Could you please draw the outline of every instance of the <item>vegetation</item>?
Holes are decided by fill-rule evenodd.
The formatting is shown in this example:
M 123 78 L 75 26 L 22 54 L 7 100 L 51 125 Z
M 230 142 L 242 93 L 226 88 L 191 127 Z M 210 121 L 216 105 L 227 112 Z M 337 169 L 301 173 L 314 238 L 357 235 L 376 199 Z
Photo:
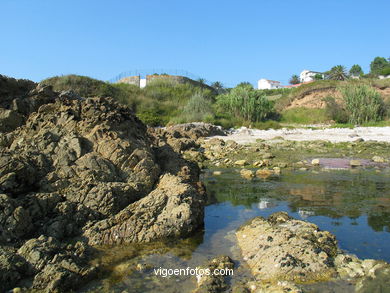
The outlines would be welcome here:
M 206 97 L 202 91 L 198 91 L 190 98 L 188 102 L 185 106 L 179 118 L 178 122 L 181 123 L 187 122 L 206 121 L 213 121 L 214 115 L 212 108 L 212 103 L 210 99 Z
M 300 79 L 299 76 L 294 74 L 295 75 L 292 75 L 289 81 L 290 84 L 293 85 L 298 84 L 300 83 Z
M 345 67 L 341 65 L 338 65 L 333 67 L 332 66 L 331 70 L 326 73 L 328 79 L 333 80 L 343 80 L 347 79 L 348 76 L 346 72 L 346 68 Z
M 356 124 L 360 124 L 369 122 L 374 121 L 379 121 L 383 119 L 385 112 L 384 103 L 379 93 L 373 88 L 367 85 L 363 84 L 349 84 L 344 86 L 339 89 L 342 94 L 345 104 L 346 110 L 348 114 L 349 119 L 349 123 Z
M 364 74 L 364 73 L 360 65 L 356 64 L 352 66 L 349 72 L 350 75 L 353 76 L 363 76 Z
M 326 113 L 326 109 L 320 109 L 298 108 L 293 108 L 291 109 L 285 110 L 281 113 L 282 117 L 282 122 L 284 123 L 295 124 L 308 124 L 325 123 L 329 121 L 329 119 Z
M 221 111 L 225 110 L 236 118 L 240 118 L 244 119 L 248 121 L 255 122 L 263 121 L 270 117 L 274 111 L 272 102 L 266 99 L 266 96 L 260 91 L 256 90 L 251 86 L 243 84 L 233 89 L 228 93 L 217 97 L 217 105 Z
M 327 79 L 305 84 L 298 87 L 267 90 L 256 90 L 249 82 L 244 82 L 231 89 L 225 89 L 220 82 L 212 83 L 212 88 L 195 83 L 179 83 L 173 80 L 159 79 L 149 82 L 146 87 L 141 89 L 135 85 L 125 84 L 113 84 L 83 76 L 70 75 L 50 78 L 41 82 L 45 84 L 52 85 L 56 91 L 73 90 L 85 97 L 112 97 L 121 103 L 129 106 L 144 123 L 153 126 L 163 126 L 168 124 L 201 121 L 217 124 L 227 128 L 243 126 L 249 126 L 264 129 L 281 127 L 280 123 L 287 124 L 308 124 L 327 123 L 331 122 L 357 124 L 377 123 L 381 120 L 389 116 L 385 109 L 390 109 L 390 95 L 385 91 L 381 91 L 383 97 L 374 89 L 383 89 L 390 88 L 390 79 L 372 79 L 363 77 L 358 80 L 335 80 Z M 317 95 L 326 92 L 332 94 L 337 92 L 337 98 L 330 96 L 326 98 L 326 109 L 288 108 L 292 101 L 303 98 L 310 94 Z M 349 72 L 358 73 L 358 66 L 353 66 Z M 342 93 L 343 99 L 339 98 Z
M 382 73 L 380 72 L 386 68 L 386 67 L 390 67 L 390 63 L 389 62 L 386 58 L 382 57 L 376 57 L 371 63 L 370 65 L 371 73 L 377 75 Z

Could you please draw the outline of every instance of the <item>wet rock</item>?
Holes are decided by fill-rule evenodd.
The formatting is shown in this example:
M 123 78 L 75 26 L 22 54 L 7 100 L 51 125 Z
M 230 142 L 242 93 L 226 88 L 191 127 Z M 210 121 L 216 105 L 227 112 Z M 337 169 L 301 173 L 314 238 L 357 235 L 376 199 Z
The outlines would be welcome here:
M 243 257 L 249 266 L 254 276 L 262 280 L 271 281 L 277 280 L 309 282 L 325 280 L 330 278 L 336 274 L 334 266 L 333 259 L 337 252 L 337 243 L 335 237 L 326 231 L 320 231 L 316 225 L 302 221 L 291 219 L 285 212 L 281 212 L 271 215 L 268 220 L 261 217 L 255 218 L 240 228 L 236 233 L 238 244 L 241 248 Z M 325 254 L 320 255 L 321 251 Z
M 359 160 L 350 160 L 350 166 L 353 167 L 358 167 L 362 165 L 362 162 Z
M 255 178 L 255 175 L 253 171 L 251 170 L 246 169 L 242 169 L 240 172 L 241 177 L 246 178 L 244 179 L 249 179 L 249 180 L 253 178 L 254 176 Z
M 263 178 L 267 178 L 273 174 L 273 171 L 268 169 L 261 169 L 257 170 L 255 174 L 257 176 L 255 177 Z
M 234 264 L 230 257 L 226 256 L 220 256 L 211 260 L 207 266 L 199 268 L 205 274 L 197 276 L 197 288 L 191 292 L 195 293 L 214 293 L 225 292 L 228 288 L 227 278 L 233 275 Z M 218 274 L 214 273 L 218 269 Z M 223 276 L 222 272 L 227 274 Z

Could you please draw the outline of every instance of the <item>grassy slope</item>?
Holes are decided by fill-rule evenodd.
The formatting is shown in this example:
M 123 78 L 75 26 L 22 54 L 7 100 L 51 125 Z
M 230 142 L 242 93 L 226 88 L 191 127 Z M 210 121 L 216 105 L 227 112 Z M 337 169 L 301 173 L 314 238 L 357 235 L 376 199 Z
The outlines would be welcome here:
M 84 97 L 113 97 L 123 104 L 127 105 L 135 111 L 138 117 L 147 124 L 155 126 L 160 125 L 164 125 L 177 117 L 192 95 L 197 91 L 202 91 L 213 99 L 213 94 L 210 90 L 191 84 L 181 84 L 164 80 L 155 80 L 142 89 L 134 85 L 124 84 L 113 84 L 83 76 L 73 75 L 53 77 L 42 81 L 41 83 L 53 86 L 54 90 L 58 91 L 67 90 L 72 90 Z

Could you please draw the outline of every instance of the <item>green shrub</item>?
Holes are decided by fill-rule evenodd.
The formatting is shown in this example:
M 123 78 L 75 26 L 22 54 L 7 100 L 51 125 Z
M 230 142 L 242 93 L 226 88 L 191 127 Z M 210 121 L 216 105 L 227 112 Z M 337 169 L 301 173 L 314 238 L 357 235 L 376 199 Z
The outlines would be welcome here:
M 337 123 L 347 123 L 348 121 L 348 115 L 346 111 L 342 106 L 337 103 L 333 97 L 327 97 L 323 100 L 326 102 L 326 109 L 325 107 L 326 114 L 329 118 Z
M 217 106 L 220 112 L 226 112 L 230 114 L 234 117 L 243 119 L 249 121 L 255 122 L 259 121 L 263 121 L 272 115 L 273 111 L 273 103 L 266 98 L 265 94 L 260 91 L 255 90 L 252 86 L 249 86 L 244 84 L 236 87 L 226 94 L 221 95 L 217 97 Z
M 213 120 L 214 114 L 212 108 L 212 104 L 210 100 L 200 91 L 198 91 L 190 98 L 185 106 L 181 115 L 182 119 L 182 122 L 189 122 L 202 121 L 207 122 Z
M 339 88 L 345 102 L 346 110 L 348 114 L 349 118 L 349 122 L 355 124 L 360 124 L 373 121 L 379 121 L 383 119 L 385 111 L 384 103 L 379 93 L 375 89 L 370 86 L 363 84 L 353 84 L 351 83 Z

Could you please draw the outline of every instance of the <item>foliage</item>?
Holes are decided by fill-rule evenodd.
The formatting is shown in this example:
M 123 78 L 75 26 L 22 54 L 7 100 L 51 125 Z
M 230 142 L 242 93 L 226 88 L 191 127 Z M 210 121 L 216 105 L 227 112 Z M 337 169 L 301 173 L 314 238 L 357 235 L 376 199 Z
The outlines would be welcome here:
M 347 113 L 349 117 L 349 122 L 355 124 L 360 124 L 372 121 L 379 121 L 383 119 L 385 111 L 383 101 L 379 93 L 373 88 L 367 85 L 361 83 L 355 84 L 351 83 L 339 88 L 344 100 Z
M 218 94 L 221 94 L 226 92 L 226 90 L 222 83 L 218 81 L 211 83 L 211 87 L 215 89 Z
M 318 81 L 319 80 L 323 80 L 324 79 L 323 74 L 318 73 L 314 75 L 314 80 Z
M 326 114 L 328 117 L 337 123 L 347 123 L 348 121 L 348 115 L 346 111 L 342 106 L 338 104 L 334 98 L 329 96 L 324 99 L 326 103 L 326 109 L 325 107 Z
M 360 65 L 357 64 L 353 65 L 350 69 L 349 74 L 352 76 L 360 76 L 364 75 L 364 73 Z
M 240 85 L 233 89 L 228 93 L 217 97 L 217 102 L 218 106 L 221 111 L 226 111 L 235 117 L 245 119 L 245 120 L 254 122 L 258 121 L 262 121 L 268 118 L 272 115 L 273 111 L 273 103 L 267 100 L 264 94 L 260 91 L 253 89 L 253 87 L 246 85 Z
M 298 75 L 294 74 L 295 75 L 292 75 L 289 81 L 289 83 L 293 85 L 298 84 L 300 83 L 300 79 Z
M 293 108 L 285 110 L 281 113 L 282 117 L 282 122 L 286 123 L 301 124 L 306 124 L 325 123 L 329 121 L 329 119 L 326 113 L 325 109 L 319 109 L 305 108 L 301 107 L 303 108 Z
M 347 79 L 348 75 L 347 77 L 346 69 L 345 67 L 341 65 L 339 65 L 332 67 L 331 70 L 326 73 L 328 79 L 333 80 L 342 80 L 340 81 Z
M 187 103 L 184 108 L 181 115 L 181 122 L 189 122 L 204 121 L 208 120 L 209 121 L 213 119 L 214 115 L 211 101 L 201 92 L 199 91 L 192 95 L 192 96 Z
M 253 88 L 253 85 L 249 82 L 241 82 L 235 87 L 245 86 L 249 86 Z
M 382 70 L 388 66 L 389 66 L 389 62 L 386 58 L 382 57 L 377 57 L 371 62 L 370 67 L 372 75 L 373 74 L 379 75 Z
M 390 75 L 390 63 L 389 65 L 381 70 L 380 74 L 386 76 Z

